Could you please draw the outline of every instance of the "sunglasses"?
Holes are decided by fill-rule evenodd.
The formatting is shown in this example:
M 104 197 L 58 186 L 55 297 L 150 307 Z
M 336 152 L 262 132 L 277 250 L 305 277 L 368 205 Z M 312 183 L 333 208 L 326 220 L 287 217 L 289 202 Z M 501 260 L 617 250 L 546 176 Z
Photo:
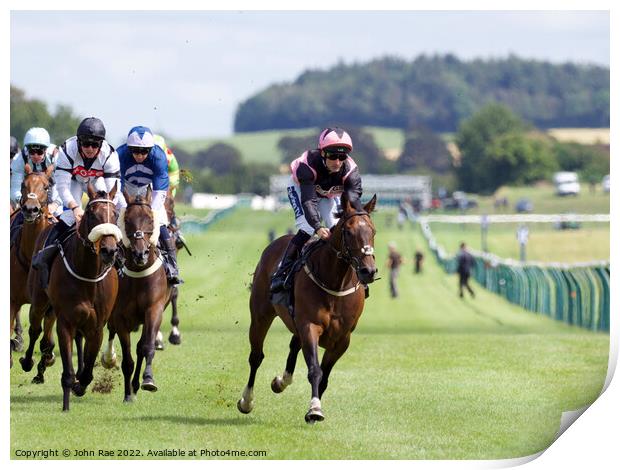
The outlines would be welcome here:
M 101 141 L 97 140 L 80 140 L 80 143 L 81 147 L 88 148 L 92 148 L 97 149 L 101 147 Z
M 42 155 L 44 154 L 46 149 L 45 147 L 37 146 L 28 146 L 28 152 L 29 154 Z
M 129 147 L 130 152 L 133 154 L 146 155 L 149 153 L 150 149 L 151 148 L 141 147 Z
M 348 157 L 348 155 L 343 153 L 342 153 L 325 152 L 325 157 L 330 160 L 334 160 L 345 161 Z

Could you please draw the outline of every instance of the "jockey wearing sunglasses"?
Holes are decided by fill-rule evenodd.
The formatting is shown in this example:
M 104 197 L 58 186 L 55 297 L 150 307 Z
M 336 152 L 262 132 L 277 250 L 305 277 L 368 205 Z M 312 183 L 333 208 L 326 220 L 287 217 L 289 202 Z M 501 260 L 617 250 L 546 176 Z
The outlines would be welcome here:
M 304 244 L 315 234 L 322 239 L 327 240 L 331 234 L 330 230 L 337 222 L 334 214 L 339 210 L 341 194 L 346 191 L 351 205 L 361 211 L 362 184 L 357 165 L 349 155 L 353 148 L 351 138 L 347 132 L 336 127 L 326 129 L 321 132 L 317 149 L 307 151 L 291 163 L 291 180 L 287 189 L 289 200 L 293 208 L 298 231 L 289 244 L 271 281 L 270 290 L 274 293 L 282 291 L 288 271 L 298 256 Z M 324 226 L 320 225 L 323 220 Z
M 160 227 L 160 242 L 166 263 L 166 270 L 169 282 L 174 285 L 184 282 L 180 280 L 176 258 L 176 249 L 175 244 L 167 228 L 168 222 L 167 214 L 164 205 L 170 183 L 168 173 L 168 161 L 164 149 L 155 144 L 154 135 L 148 127 L 142 126 L 136 126 L 129 131 L 126 144 L 121 145 L 117 150 L 120 162 L 121 188 L 132 195 L 141 194 L 146 194 L 146 189 L 150 185 L 153 191 L 151 204 L 156 220 Z M 127 206 L 122 194 L 118 201 L 122 208 Z M 122 212 L 119 219 L 123 216 Z
M 47 285 L 50 264 L 58 251 L 57 242 L 69 227 L 79 223 L 84 213 L 82 206 L 82 196 L 87 190 L 87 186 L 90 181 L 97 191 L 105 191 L 109 193 L 115 185 L 119 184 L 119 175 L 120 167 L 117 153 L 111 145 L 105 140 L 106 130 L 102 121 L 94 117 L 89 117 L 82 120 L 77 129 L 76 136 L 70 138 L 61 145 L 54 175 L 64 210 L 60 216 L 59 221 L 50 232 L 43 249 L 33 257 L 32 265 L 40 271 L 40 278 L 43 285 Z
M 24 146 L 14 157 L 11 162 L 10 194 L 12 207 L 18 207 L 22 196 L 21 187 L 25 177 L 27 164 L 32 172 L 45 172 L 50 166 L 54 166 L 56 162 L 58 152 L 58 148 L 50 142 L 50 137 L 47 129 L 34 127 L 28 130 L 24 137 Z M 56 186 L 53 182 L 48 191 L 48 208 L 49 214 L 57 216 L 62 212 L 62 202 L 59 196 Z M 24 220 L 23 215 L 20 211 L 11 223 L 10 231 L 11 235 L 11 245 L 16 239 L 18 228 L 22 225 Z

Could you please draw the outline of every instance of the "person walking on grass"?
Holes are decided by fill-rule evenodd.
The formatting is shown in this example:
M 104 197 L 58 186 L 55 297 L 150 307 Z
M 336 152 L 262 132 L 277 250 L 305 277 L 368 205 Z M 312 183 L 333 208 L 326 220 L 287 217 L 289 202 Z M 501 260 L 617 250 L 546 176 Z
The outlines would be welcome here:
M 460 246 L 460 250 L 457 256 L 457 271 L 459 278 L 459 297 L 464 298 L 463 290 L 464 286 L 468 291 L 473 299 L 475 296 L 474 292 L 469 284 L 469 279 L 471 275 L 471 272 L 475 264 L 475 261 L 473 257 L 466 248 L 466 244 L 463 242 Z
M 400 266 L 403 262 L 402 256 L 400 254 L 397 250 L 396 242 L 391 241 L 388 245 L 389 252 L 388 256 L 387 265 L 390 271 L 390 293 L 392 298 L 398 298 L 398 293 L 397 280 Z

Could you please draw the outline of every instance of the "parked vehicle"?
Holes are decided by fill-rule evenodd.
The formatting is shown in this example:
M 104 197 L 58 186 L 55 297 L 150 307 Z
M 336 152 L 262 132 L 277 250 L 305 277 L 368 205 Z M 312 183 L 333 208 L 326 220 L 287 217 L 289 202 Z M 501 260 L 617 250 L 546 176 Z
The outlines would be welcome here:
M 521 213 L 531 213 L 533 210 L 533 205 L 532 203 L 529 199 L 523 198 L 519 200 L 518 200 L 515 206 L 515 208 L 516 212 Z
M 573 172 L 558 172 L 554 174 L 553 179 L 557 195 L 562 196 L 572 195 L 577 196 L 580 192 L 580 186 L 579 179 L 577 173 Z

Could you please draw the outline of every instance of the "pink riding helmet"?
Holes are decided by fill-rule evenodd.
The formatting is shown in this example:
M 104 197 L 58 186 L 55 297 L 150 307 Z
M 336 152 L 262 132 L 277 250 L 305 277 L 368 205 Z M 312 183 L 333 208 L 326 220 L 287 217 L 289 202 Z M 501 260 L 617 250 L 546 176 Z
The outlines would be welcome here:
M 319 137 L 319 149 L 323 150 L 328 147 L 346 147 L 350 152 L 352 149 L 352 142 L 351 138 L 347 132 L 340 128 L 334 127 L 336 128 L 328 128 L 322 131 Z

